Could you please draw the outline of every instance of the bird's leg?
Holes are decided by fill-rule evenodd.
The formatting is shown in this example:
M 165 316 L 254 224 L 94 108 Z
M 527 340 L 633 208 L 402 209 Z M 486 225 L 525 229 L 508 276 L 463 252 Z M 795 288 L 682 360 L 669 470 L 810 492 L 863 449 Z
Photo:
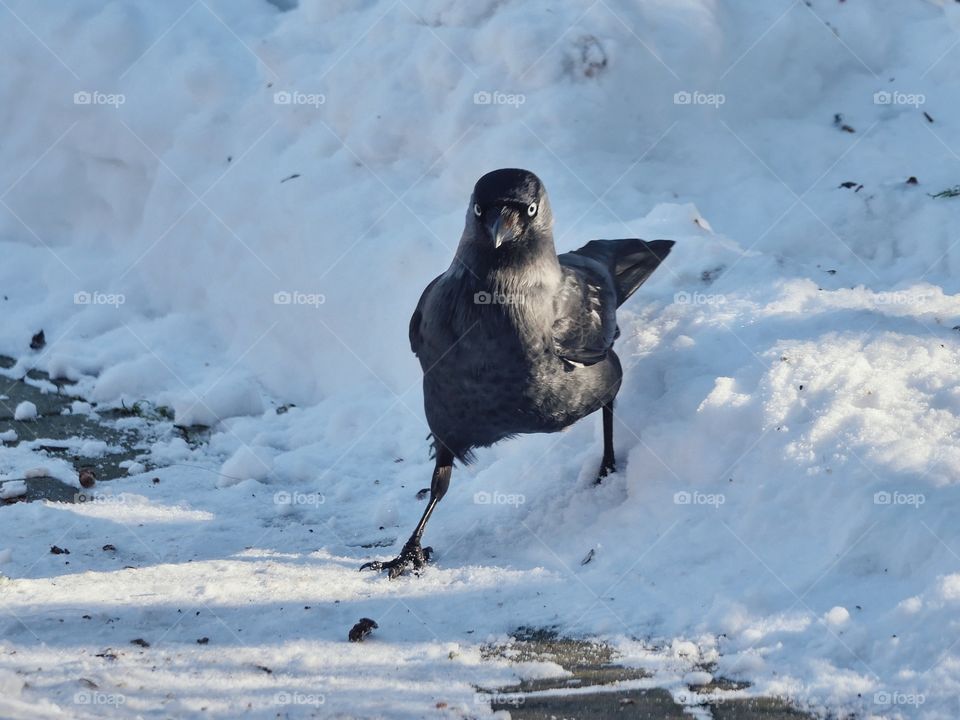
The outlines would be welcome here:
M 607 475 L 616 471 L 613 443 L 613 406 L 614 402 L 612 399 L 609 403 L 605 403 L 602 409 L 604 444 L 602 461 L 596 482 L 596 484 L 600 484 Z
M 372 561 L 361 566 L 360 570 L 369 569 L 377 571 L 387 570 L 391 579 L 398 577 L 411 565 L 415 571 L 421 569 L 431 557 L 432 547 L 421 548 L 421 539 L 427 523 L 435 507 L 445 494 L 449 486 L 452 471 L 453 455 L 446 448 L 439 446 L 436 453 L 436 465 L 432 476 L 429 502 L 421 518 L 412 534 L 403 547 L 398 557 L 390 561 Z

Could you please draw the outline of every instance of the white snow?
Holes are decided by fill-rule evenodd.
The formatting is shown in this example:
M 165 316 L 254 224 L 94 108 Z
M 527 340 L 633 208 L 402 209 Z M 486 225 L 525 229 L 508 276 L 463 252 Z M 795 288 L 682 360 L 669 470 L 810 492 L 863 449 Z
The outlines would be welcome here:
M 839 628 L 846 624 L 850 619 L 850 614 L 848 609 L 838 606 L 832 608 L 825 614 L 824 619 L 827 624 L 834 628 Z
M 26 482 L 21 481 L 8 481 L 0 484 L 0 500 L 4 500 L 21 496 L 26 494 L 27 490 Z
M 422 3 L 231 0 L 46 4 L 9 0 L 0 10 L 4 142 L 0 143 L 0 351 L 18 360 L 1 374 L 11 382 L 35 367 L 76 381 L 74 414 L 145 400 L 172 408 L 178 426 L 211 425 L 208 445 L 164 422 L 138 462 L 158 471 L 100 483 L 91 503 L 20 503 L 0 508 L 0 547 L 16 548 L 0 585 L 0 716 L 99 717 L 98 696 L 120 717 L 334 715 L 410 717 L 489 714 L 473 688 L 504 686 L 545 667 L 480 660 L 480 646 L 527 624 L 604 638 L 679 698 L 703 671 L 752 682 L 748 694 L 781 694 L 831 716 L 953 718 L 960 689 L 960 646 L 955 645 L 960 539 L 960 334 L 960 198 L 929 197 L 960 182 L 960 3 L 905 0 L 551 4 L 426 0 Z M 678 243 L 664 267 L 620 310 L 618 350 L 626 373 L 617 408 L 618 473 L 594 488 L 601 436 L 595 417 L 557 435 L 521 437 L 481 452 L 475 466 L 459 468 L 426 533 L 439 558 L 421 577 L 394 581 L 356 572 L 360 562 L 394 555 L 423 510 L 414 494 L 429 483 L 419 365 L 407 348 L 407 322 L 423 286 L 450 264 L 472 185 L 483 172 L 505 165 L 534 169 L 549 188 L 561 252 L 595 237 L 673 238 Z M 33 437 L 0 451 L 0 477 L 17 479 L 41 463 L 64 482 L 78 483 L 69 461 L 42 456 Z M 381 625 L 363 645 L 345 643 L 348 627 L 366 615 Z M 29 338 L 42 326 L 48 347 L 28 352 Z
M 93 409 L 90 403 L 82 401 L 73 401 L 71 404 L 71 413 L 74 414 L 90 415 L 93 413 Z
M 126 470 L 128 475 L 135 475 L 144 473 L 146 469 L 145 465 L 141 462 L 129 460 L 120 462 L 119 467 Z
M 79 455 L 88 458 L 95 458 L 102 457 L 108 450 L 110 446 L 106 442 L 98 440 L 86 440 L 79 446 Z
M 37 406 L 32 402 L 28 401 L 23 401 L 17 404 L 14 414 L 14 419 L 18 421 L 26 421 L 35 420 L 38 416 Z
M 184 426 L 197 425 L 213 425 L 223 419 L 237 416 L 263 413 L 264 407 L 260 393 L 250 381 L 227 378 L 217 382 L 213 387 L 206 389 L 201 388 L 193 389 L 183 395 L 174 402 L 174 411 L 177 424 Z

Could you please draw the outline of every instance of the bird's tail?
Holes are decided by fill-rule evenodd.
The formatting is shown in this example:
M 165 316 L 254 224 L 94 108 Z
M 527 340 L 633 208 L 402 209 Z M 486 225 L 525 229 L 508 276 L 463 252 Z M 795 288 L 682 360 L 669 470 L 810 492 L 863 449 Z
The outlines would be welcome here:
M 590 258 L 604 265 L 609 271 L 615 282 L 618 307 L 624 303 L 651 275 L 671 251 L 674 241 L 666 240 L 645 241 L 638 239 L 618 239 L 616 240 L 594 240 L 572 253 Z

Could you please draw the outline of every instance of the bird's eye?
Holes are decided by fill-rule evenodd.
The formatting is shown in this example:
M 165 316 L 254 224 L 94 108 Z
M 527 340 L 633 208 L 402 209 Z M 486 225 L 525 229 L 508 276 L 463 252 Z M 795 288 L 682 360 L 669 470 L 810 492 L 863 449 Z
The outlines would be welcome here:
M 533 217 L 536 215 L 538 208 L 536 203 L 531 203 L 527 208 L 527 213 L 529 217 Z
M 473 211 L 475 215 L 475 216 L 479 217 L 482 215 L 482 211 L 481 207 L 479 203 L 475 203 L 473 207 Z

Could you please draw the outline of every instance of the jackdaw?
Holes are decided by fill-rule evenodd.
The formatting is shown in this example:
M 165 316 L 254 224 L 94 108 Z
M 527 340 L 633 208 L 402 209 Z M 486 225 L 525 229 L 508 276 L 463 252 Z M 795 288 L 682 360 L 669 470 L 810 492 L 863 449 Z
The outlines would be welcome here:
M 557 256 L 552 233 L 553 216 L 544 186 L 536 174 L 520 169 L 499 169 L 478 179 L 467 210 L 465 227 L 452 265 L 425 288 L 409 324 L 409 340 L 423 370 L 424 403 L 436 463 L 431 482 L 429 502 L 413 533 L 395 560 L 367 562 L 360 569 L 387 570 L 392 579 L 409 567 L 421 569 L 432 551 L 419 544 L 427 521 L 448 489 L 454 460 L 470 463 L 475 449 L 521 433 L 555 432 L 602 408 L 604 444 L 597 482 L 615 470 L 613 443 L 613 404 L 621 383 L 623 369 L 612 347 L 619 334 L 615 311 L 648 278 L 669 253 L 674 241 L 594 240 L 575 251 Z

